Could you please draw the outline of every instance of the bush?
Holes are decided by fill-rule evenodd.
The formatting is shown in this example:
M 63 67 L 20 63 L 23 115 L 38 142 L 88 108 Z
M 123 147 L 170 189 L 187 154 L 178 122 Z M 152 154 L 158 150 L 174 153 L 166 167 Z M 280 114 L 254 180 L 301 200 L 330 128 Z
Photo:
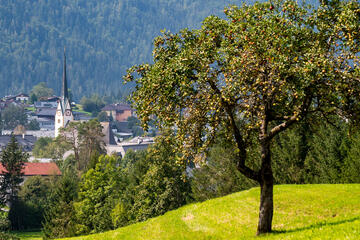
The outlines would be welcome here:
M 4 232 L 0 232 L 0 240 L 20 240 L 20 238 L 13 234 Z
M 9 213 L 9 217 L 12 223 L 12 228 L 17 230 L 30 229 L 37 229 L 41 228 L 44 219 L 43 215 L 47 205 L 47 199 L 49 195 L 50 191 L 50 184 L 49 180 L 44 178 L 40 176 L 34 176 L 27 179 L 19 192 L 19 195 L 17 199 L 13 204 Z
M 8 218 L 8 212 L 2 211 L 0 211 L 0 232 L 2 232 L 10 230 L 11 224 L 10 220 Z

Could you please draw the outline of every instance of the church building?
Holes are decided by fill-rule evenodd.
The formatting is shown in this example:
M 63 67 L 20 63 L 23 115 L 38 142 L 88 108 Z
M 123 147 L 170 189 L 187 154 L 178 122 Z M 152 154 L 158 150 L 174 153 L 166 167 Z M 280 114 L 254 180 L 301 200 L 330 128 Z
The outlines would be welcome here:
M 65 128 L 68 124 L 69 122 L 74 120 L 74 116 L 71 107 L 71 105 L 69 97 L 67 84 L 66 69 L 66 61 L 65 50 L 64 53 L 64 64 L 63 69 L 62 90 L 62 95 L 59 101 L 58 102 L 57 108 L 55 116 L 55 137 L 59 136 L 59 132 L 60 128 Z

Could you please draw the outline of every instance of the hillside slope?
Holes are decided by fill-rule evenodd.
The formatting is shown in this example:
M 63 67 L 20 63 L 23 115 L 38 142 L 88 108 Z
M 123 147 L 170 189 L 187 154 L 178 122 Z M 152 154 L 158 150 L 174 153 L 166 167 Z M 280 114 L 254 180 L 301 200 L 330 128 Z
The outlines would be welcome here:
M 138 0 L 105 0 L 101 1 L 93 0 L 72 0 L 56 1 L 30 0 L 18 1 L 0 0 L 0 85 L 5 87 L 0 89 L 0 95 L 28 91 L 38 82 L 45 82 L 59 93 L 61 84 L 63 49 L 66 45 L 68 64 L 68 74 L 70 86 L 75 96 L 97 92 L 104 94 L 116 93 L 122 86 L 122 76 L 130 66 L 151 60 L 152 44 L 153 37 L 160 35 L 160 30 L 165 28 L 172 31 L 177 31 L 182 28 L 194 28 L 199 27 L 202 20 L 210 14 L 218 15 L 222 13 L 223 8 L 230 3 L 239 2 L 234 0 Z
M 274 190 L 275 211 L 273 224 L 275 232 L 263 238 L 268 239 L 358 239 L 360 235 L 360 184 L 350 185 L 284 185 L 276 186 Z M 74 238 L 70 240 L 83 239 L 157 239 L 255 239 L 258 213 L 259 188 L 256 188 L 241 192 L 221 198 L 210 200 L 202 203 L 192 204 L 170 212 L 164 215 L 147 221 L 104 233 Z

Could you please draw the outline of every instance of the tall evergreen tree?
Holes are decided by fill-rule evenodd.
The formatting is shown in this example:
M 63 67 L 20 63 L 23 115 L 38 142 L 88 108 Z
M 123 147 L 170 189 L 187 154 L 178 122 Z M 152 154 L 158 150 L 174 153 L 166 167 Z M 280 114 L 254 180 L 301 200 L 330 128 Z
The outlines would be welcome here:
M 22 151 L 22 148 L 18 144 L 15 137 L 12 134 L 10 141 L 6 147 L 0 154 L 0 161 L 4 169 L 3 176 L 0 180 L 0 198 L 2 205 L 7 203 L 11 203 L 15 199 L 20 188 L 20 184 L 23 180 L 22 175 L 23 177 L 23 172 L 22 172 L 24 165 L 28 160 L 28 154 Z
M 344 160 L 344 164 L 342 168 L 342 178 L 343 182 L 352 183 L 360 183 L 360 133 L 358 130 L 358 132 L 352 135 L 349 140 L 351 143 L 347 152 L 347 154 Z
M 310 148 L 305 160 L 304 167 L 306 172 L 305 181 L 307 183 L 338 183 L 342 182 L 342 170 L 344 166 L 344 162 L 347 154 L 349 142 L 347 136 L 347 125 L 341 121 L 338 121 L 334 124 L 321 124 L 317 129 L 312 139 Z

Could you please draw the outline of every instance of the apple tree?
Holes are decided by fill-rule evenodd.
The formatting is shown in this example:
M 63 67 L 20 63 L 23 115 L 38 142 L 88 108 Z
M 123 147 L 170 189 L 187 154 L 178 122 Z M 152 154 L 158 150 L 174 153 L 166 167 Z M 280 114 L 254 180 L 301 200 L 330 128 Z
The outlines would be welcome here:
M 133 104 L 145 130 L 150 120 L 154 120 L 160 128 L 173 128 L 178 142 L 178 150 L 182 153 L 180 161 L 191 159 L 198 161 L 205 159 L 208 150 L 219 130 L 225 130 L 237 150 L 236 164 L 239 171 L 247 177 L 258 182 L 261 188 L 259 220 L 257 234 L 266 233 L 272 231 L 273 205 L 273 175 L 271 161 L 271 143 L 274 137 L 305 118 L 312 117 L 326 118 L 331 115 L 341 115 L 347 119 L 357 119 L 360 108 L 358 104 L 359 89 L 359 59 L 360 13 L 359 4 L 355 1 L 323 1 L 318 8 L 298 4 L 294 0 L 257 3 L 252 5 L 230 6 L 224 10 L 227 19 L 211 16 L 204 20 L 200 29 L 192 30 L 184 29 L 177 33 L 165 32 L 154 40 L 153 63 L 134 66 L 128 70 L 124 80 L 136 82 L 136 88 L 132 95 Z M 259 147 L 260 158 L 257 164 L 249 158 L 248 152 L 253 146 L 255 141 Z

